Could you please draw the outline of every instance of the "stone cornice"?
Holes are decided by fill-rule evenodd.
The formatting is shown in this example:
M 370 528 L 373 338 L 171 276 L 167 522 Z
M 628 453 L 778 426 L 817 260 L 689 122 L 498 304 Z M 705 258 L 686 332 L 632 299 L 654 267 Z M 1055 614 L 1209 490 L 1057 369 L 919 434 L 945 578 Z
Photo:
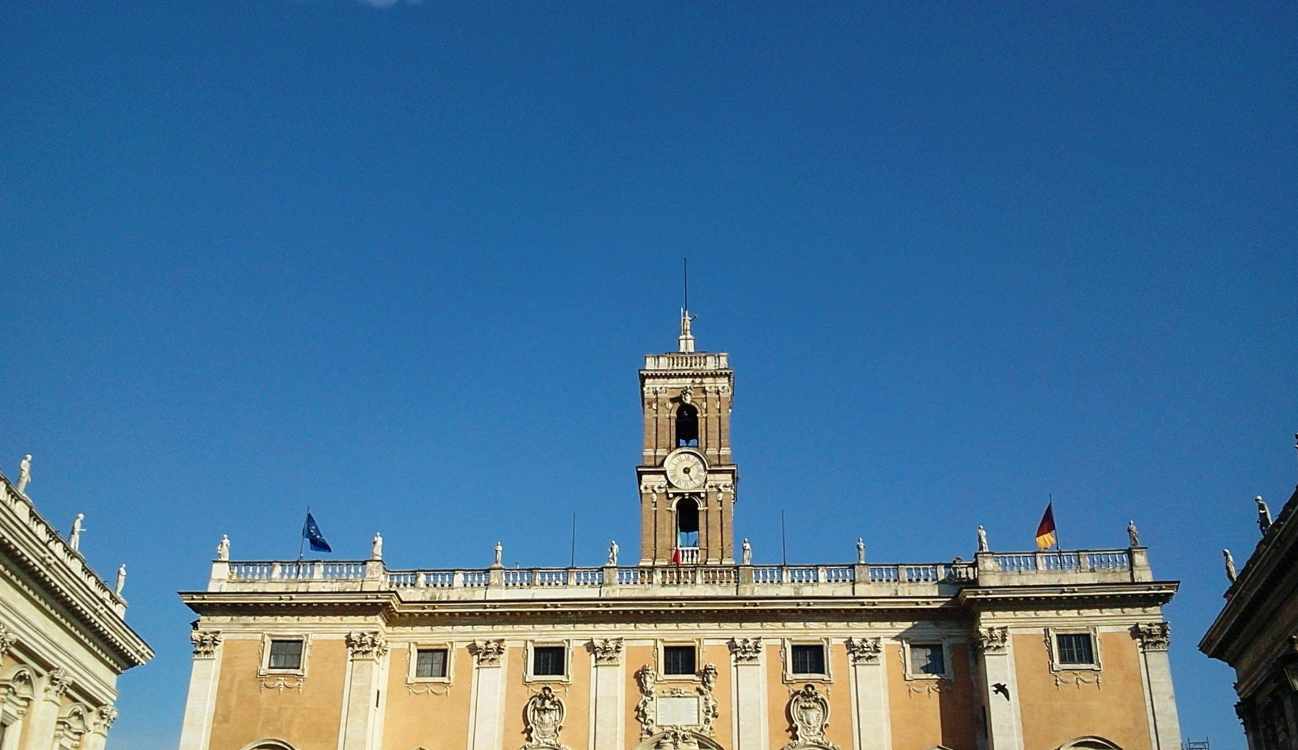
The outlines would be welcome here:
M 1075 607 L 1078 603 L 1102 601 L 1112 602 L 1137 601 L 1160 605 L 1165 604 L 1174 596 L 1179 587 L 1179 581 L 1153 581 L 1148 582 L 1060 585 L 1023 586 L 1005 587 L 972 587 L 961 590 L 957 596 L 961 603 L 976 610 L 1004 608 L 1020 603 L 1040 604 L 1044 603 L 1066 607 Z
M 0 475 L 0 551 L 11 558 L 22 574 L 3 566 L 5 576 L 45 610 L 46 615 L 65 624 L 87 647 L 99 654 L 119 672 L 148 662 L 155 655 L 147 643 L 123 621 L 125 602 L 113 593 L 93 571 L 79 552 L 71 549 L 53 526 L 41 516 L 29 499 L 12 488 L 7 479 Z

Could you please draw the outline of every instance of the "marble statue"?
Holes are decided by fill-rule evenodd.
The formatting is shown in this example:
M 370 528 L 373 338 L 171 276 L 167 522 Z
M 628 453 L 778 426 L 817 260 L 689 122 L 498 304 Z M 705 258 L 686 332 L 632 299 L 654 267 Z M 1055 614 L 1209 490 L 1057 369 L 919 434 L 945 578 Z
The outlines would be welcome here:
M 85 530 L 83 525 L 84 517 L 84 513 L 77 513 L 74 519 L 69 537 L 69 545 L 73 551 L 79 550 L 79 546 L 81 534 Z
M 119 597 L 121 597 L 125 586 L 127 571 L 126 565 L 124 563 L 119 566 L 116 575 L 116 579 L 114 589 L 114 593 Z
M 610 540 L 609 545 L 609 550 L 607 562 L 607 565 L 612 566 L 618 565 L 619 545 L 615 540 Z
M 856 542 L 857 564 L 865 564 L 866 549 L 862 537 L 858 537 Z
M 376 532 L 372 539 L 371 560 L 382 560 L 383 539 L 380 532 Z
M 1271 514 L 1268 506 L 1261 496 L 1256 496 L 1254 499 L 1257 509 L 1258 518 L 1257 521 L 1260 530 L 1264 535 L 1273 523 Z
M 498 540 L 494 547 L 494 559 L 492 567 L 498 568 L 503 567 L 503 546 L 502 542 Z
M 230 543 L 228 535 L 223 534 L 216 548 L 217 560 L 224 561 L 229 561 Z
M 751 565 L 752 561 L 752 548 L 749 539 L 745 537 L 742 542 L 741 551 L 742 565 Z
M 980 524 L 977 528 L 977 552 L 989 552 L 989 546 L 986 529 Z
M 1142 546 L 1138 530 L 1132 519 L 1127 526 L 1127 531 L 1129 539 L 1129 543 L 1131 547 L 1138 547 Z
M 19 493 L 25 494 L 25 490 L 31 480 L 31 466 L 32 454 L 25 454 L 20 461 L 18 482 L 16 488 Z
M 1222 552 L 1224 558 L 1226 574 L 1229 581 L 1233 584 L 1237 579 L 1238 574 L 1232 554 L 1229 549 L 1223 549 Z

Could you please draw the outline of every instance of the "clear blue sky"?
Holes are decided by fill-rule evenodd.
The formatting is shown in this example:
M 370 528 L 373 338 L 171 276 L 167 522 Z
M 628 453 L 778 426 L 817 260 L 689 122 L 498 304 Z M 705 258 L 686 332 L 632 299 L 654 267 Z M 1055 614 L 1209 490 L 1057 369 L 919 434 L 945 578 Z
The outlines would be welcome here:
M 1215 750 L 1243 748 L 1228 671 L 1194 649 L 1222 600 L 1221 546 L 1246 557 L 1256 537 L 1251 496 L 1283 502 L 1298 479 L 1292 436 L 1298 425 L 1298 126 L 1292 4 L 815 4 L 490 4 L 373 6 L 344 0 L 169 3 L 5 3 L 0 12 L 0 262 L 4 268 L 1 463 L 12 478 L 21 452 L 35 453 L 32 496 L 63 527 L 86 512 L 85 553 L 103 574 L 128 562 L 129 621 L 158 649 L 157 661 L 124 677 L 113 749 L 174 748 L 189 670 L 188 613 L 174 592 L 202 586 L 218 535 L 230 533 L 235 557 L 293 557 L 306 504 L 342 557 L 361 557 L 379 529 L 393 566 L 485 565 L 499 536 L 509 564 L 566 564 L 570 512 L 579 514 L 579 563 L 598 563 L 610 536 L 634 545 L 639 419 L 636 372 L 642 354 L 674 346 L 681 255 L 689 255 L 700 347 L 731 351 L 738 378 L 733 441 L 743 475 L 736 531 L 752 538 L 758 560 L 778 559 L 777 512 L 787 509 L 792 560 L 848 560 L 861 533 L 876 561 L 968 558 L 979 521 L 997 548 L 1026 548 L 1050 491 L 1065 546 L 1123 545 L 1128 518 L 1142 527 L 1157 575 L 1184 582 L 1170 611 L 1176 684 L 1186 736 L 1211 736 Z

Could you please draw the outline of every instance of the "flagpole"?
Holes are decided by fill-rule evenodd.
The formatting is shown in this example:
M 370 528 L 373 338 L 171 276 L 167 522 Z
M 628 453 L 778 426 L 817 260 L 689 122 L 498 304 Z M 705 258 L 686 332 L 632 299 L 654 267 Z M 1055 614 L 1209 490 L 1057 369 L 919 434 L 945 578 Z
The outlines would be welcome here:
M 299 549 L 298 562 L 302 561 L 303 557 L 303 551 L 306 534 L 306 521 L 304 517 L 304 524 L 299 535 Z M 309 504 L 306 509 L 307 517 L 310 515 Z

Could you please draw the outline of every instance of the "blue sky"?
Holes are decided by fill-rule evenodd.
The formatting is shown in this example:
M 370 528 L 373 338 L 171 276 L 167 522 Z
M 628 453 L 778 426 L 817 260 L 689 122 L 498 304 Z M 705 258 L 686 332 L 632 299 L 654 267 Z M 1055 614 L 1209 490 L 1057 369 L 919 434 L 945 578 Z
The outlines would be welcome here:
M 969 557 L 980 521 L 997 548 L 1027 548 L 1049 492 L 1065 546 L 1120 546 L 1128 518 L 1142 527 L 1157 575 L 1184 583 L 1169 611 L 1183 731 L 1222 750 L 1243 747 L 1228 670 L 1194 649 L 1222 600 L 1221 546 L 1245 559 L 1256 538 L 1251 497 L 1263 493 L 1277 510 L 1298 478 L 1292 435 L 1298 429 L 1296 272 L 1298 22 L 1288 4 L 803 4 L 473 4 L 267 1 L 137 4 L 5 3 L 0 12 L 0 262 L 4 267 L 1 464 L 12 478 L 21 453 L 35 453 L 32 497 L 61 528 L 85 511 L 84 552 L 104 575 L 128 562 L 129 621 L 158 649 L 155 663 L 125 676 L 111 748 L 170 749 L 177 739 L 189 666 L 188 613 L 174 592 L 202 586 L 217 537 L 229 532 L 235 557 L 292 557 L 307 504 L 342 558 L 363 556 L 376 529 L 392 566 L 485 565 L 499 536 L 509 564 L 565 564 L 571 512 L 578 513 L 578 563 L 598 563 L 610 536 L 634 545 L 639 423 L 636 372 L 642 353 L 673 348 L 682 255 L 689 255 L 700 348 L 729 350 L 738 375 L 733 440 L 743 475 L 736 526 L 762 560 L 778 560 L 778 512 L 786 510 L 792 561 L 849 560 L 859 533 L 878 562 Z

